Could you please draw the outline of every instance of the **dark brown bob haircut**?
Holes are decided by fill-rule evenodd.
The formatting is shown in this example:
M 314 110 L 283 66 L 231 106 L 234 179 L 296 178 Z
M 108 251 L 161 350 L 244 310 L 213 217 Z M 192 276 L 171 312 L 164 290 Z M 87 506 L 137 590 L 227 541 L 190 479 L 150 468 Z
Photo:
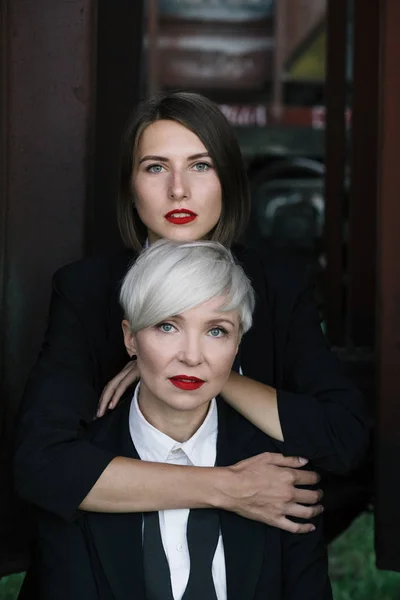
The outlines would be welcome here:
M 131 182 L 135 156 L 140 137 L 147 126 L 159 120 L 171 120 L 181 124 L 197 135 L 209 153 L 220 181 L 222 190 L 222 210 L 220 219 L 216 226 L 210 233 L 209 238 L 229 247 L 238 240 L 247 224 L 250 211 L 250 197 L 246 172 L 240 149 L 232 128 L 216 104 L 207 98 L 195 93 L 185 92 L 171 92 L 157 95 L 141 102 L 131 115 L 122 142 L 122 146 L 117 209 L 119 229 L 126 246 L 138 251 L 142 249 L 147 236 L 147 231 L 134 206 L 134 195 Z

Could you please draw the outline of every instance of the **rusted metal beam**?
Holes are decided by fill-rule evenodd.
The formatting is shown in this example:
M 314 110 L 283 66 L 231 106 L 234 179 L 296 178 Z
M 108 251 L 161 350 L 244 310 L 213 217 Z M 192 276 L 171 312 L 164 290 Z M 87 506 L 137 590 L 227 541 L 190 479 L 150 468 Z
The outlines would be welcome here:
M 95 253 L 112 250 L 121 246 L 116 220 L 116 198 L 118 186 L 118 174 L 121 136 L 130 113 L 142 95 L 141 76 L 141 61 L 143 41 L 143 0 L 120 0 L 113 2 L 106 0 L 97 0 L 97 28 L 95 32 L 97 56 L 95 99 L 94 135 L 91 141 L 93 161 L 92 182 L 88 191 L 88 199 L 85 247 L 86 252 Z
M 354 0 L 354 24 L 352 118 L 351 131 L 352 136 L 351 149 L 351 185 L 349 211 L 348 281 L 349 290 L 348 301 L 348 336 L 353 346 L 373 346 L 375 335 L 376 239 L 377 183 L 379 103 L 379 0 Z
M 400 524 L 398 516 L 400 489 L 400 282 L 399 254 L 400 250 L 400 204 L 399 200 L 400 180 L 399 155 L 400 141 L 400 113 L 399 109 L 400 89 L 400 39 L 398 33 L 400 29 L 400 3 L 396 0 L 379 0 L 381 35 L 381 66 L 380 92 L 381 96 L 378 205 L 378 253 L 377 264 L 378 296 L 377 300 L 378 308 L 377 338 L 378 346 L 378 381 L 376 479 L 377 483 L 376 504 L 376 543 L 377 563 L 380 568 L 400 571 Z
M 158 44 L 159 22 L 158 0 L 148 0 L 147 11 L 147 70 L 148 74 L 147 85 L 147 90 L 150 95 L 155 94 L 159 89 L 159 51 Z
M 282 116 L 284 99 L 283 92 L 284 61 L 285 51 L 287 43 L 287 0 L 281 0 L 276 4 L 275 19 L 275 24 L 274 28 L 275 32 L 274 73 L 273 71 L 272 94 L 272 113 L 274 121 L 279 123 Z
M 92 111 L 92 77 L 95 55 L 92 45 L 92 31 L 95 14 L 94 0 L 78 0 L 74 2 L 43 0 L 33 3 L 22 0 L 1 0 L 1 13 L 1 149 L 7 153 L 0 160 L 1 180 L 0 214 L 2 266 L 0 286 L 2 298 L 1 315 L 2 372 L 0 382 L 0 408 L 2 416 L 0 460 L 1 487 L 0 496 L 0 575 L 27 567 L 26 541 L 29 529 L 22 513 L 15 513 L 17 503 L 12 493 L 9 467 L 13 444 L 11 435 L 13 420 L 29 371 L 36 358 L 43 338 L 49 299 L 52 273 L 60 266 L 83 255 L 88 151 L 87 143 Z
M 339 346 L 344 344 L 343 291 L 343 259 L 343 232 L 345 171 L 346 165 L 346 121 L 345 117 L 346 99 L 346 64 L 347 42 L 347 0 L 328 0 L 327 9 L 327 77 L 325 89 L 326 119 L 326 173 L 325 186 L 326 208 L 325 245 L 327 261 L 324 296 L 327 331 L 331 343 Z

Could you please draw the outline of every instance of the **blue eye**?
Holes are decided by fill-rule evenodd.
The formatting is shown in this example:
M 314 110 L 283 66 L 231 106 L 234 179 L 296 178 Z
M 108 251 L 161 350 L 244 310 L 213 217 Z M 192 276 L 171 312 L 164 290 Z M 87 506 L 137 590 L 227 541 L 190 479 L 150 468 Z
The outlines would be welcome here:
M 216 337 L 214 338 L 222 337 L 227 334 L 227 332 L 224 328 L 220 327 L 216 327 L 214 328 L 213 328 L 208 332 L 211 337 Z
M 163 166 L 158 164 L 154 164 L 147 167 L 146 170 L 151 173 L 161 173 L 163 169 Z
M 196 163 L 193 168 L 198 171 L 200 172 L 204 172 L 208 171 L 211 167 L 212 166 L 208 163 L 204 162 L 199 162 L 201 163 Z
M 174 326 L 169 323 L 163 323 L 159 325 L 158 324 L 158 329 L 165 333 L 168 333 L 174 330 L 175 328 Z

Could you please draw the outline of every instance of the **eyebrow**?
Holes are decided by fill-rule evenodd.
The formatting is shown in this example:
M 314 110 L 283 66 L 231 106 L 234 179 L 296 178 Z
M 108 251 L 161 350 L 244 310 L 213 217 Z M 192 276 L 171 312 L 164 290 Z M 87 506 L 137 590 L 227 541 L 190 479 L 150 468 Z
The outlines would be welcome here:
M 146 155 L 140 159 L 139 164 L 140 164 L 146 161 L 152 161 L 169 162 L 169 158 L 157 155 Z M 188 161 L 195 160 L 201 158 L 206 158 L 206 157 L 210 158 L 210 156 L 208 152 L 203 152 L 205 153 L 200 153 L 192 155 L 187 158 Z
M 231 325 L 233 327 L 235 327 L 235 323 L 233 322 L 229 319 L 224 318 L 220 318 L 216 317 L 216 318 L 210 320 L 205 324 L 208 326 L 215 324 L 214 325 L 222 323 L 227 323 Z
M 233 327 L 235 327 L 235 323 L 229 319 L 223 317 L 221 318 L 217 316 L 213 318 L 208 320 L 205 324 L 207 327 L 224 323 L 230 324 Z M 174 319 L 181 321 L 183 321 L 186 319 L 179 314 L 178 315 L 174 315 L 169 318 Z

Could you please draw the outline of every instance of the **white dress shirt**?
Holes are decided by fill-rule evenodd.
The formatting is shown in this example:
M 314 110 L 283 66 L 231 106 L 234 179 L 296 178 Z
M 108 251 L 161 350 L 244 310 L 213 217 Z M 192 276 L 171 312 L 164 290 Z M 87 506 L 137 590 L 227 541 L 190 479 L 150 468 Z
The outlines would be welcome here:
M 215 398 L 211 403 L 206 418 L 200 427 L 190 439 L 182 443 L 176 441 L 152 426 L 144 417 L 139 408 L 138 401 L 139 384 L 136 388 L 130 407 L 129 422 L 131 438 L 139 455 L 142 460 L 175 464 L 210 467 L 215 465 L 218 424 L 217 408 Z M 187 585 L 190 569 L 190 560 L 187 543 L 186 532 L 189 509 L 159 510 L 160 529 L 164 550 L 168 561 L 171 577 L 171 582 L 174 600 L 181 600 Z M 218 600 L 227 600 L 225 558 L 221 531 L 212 564 L 212 575 Z

